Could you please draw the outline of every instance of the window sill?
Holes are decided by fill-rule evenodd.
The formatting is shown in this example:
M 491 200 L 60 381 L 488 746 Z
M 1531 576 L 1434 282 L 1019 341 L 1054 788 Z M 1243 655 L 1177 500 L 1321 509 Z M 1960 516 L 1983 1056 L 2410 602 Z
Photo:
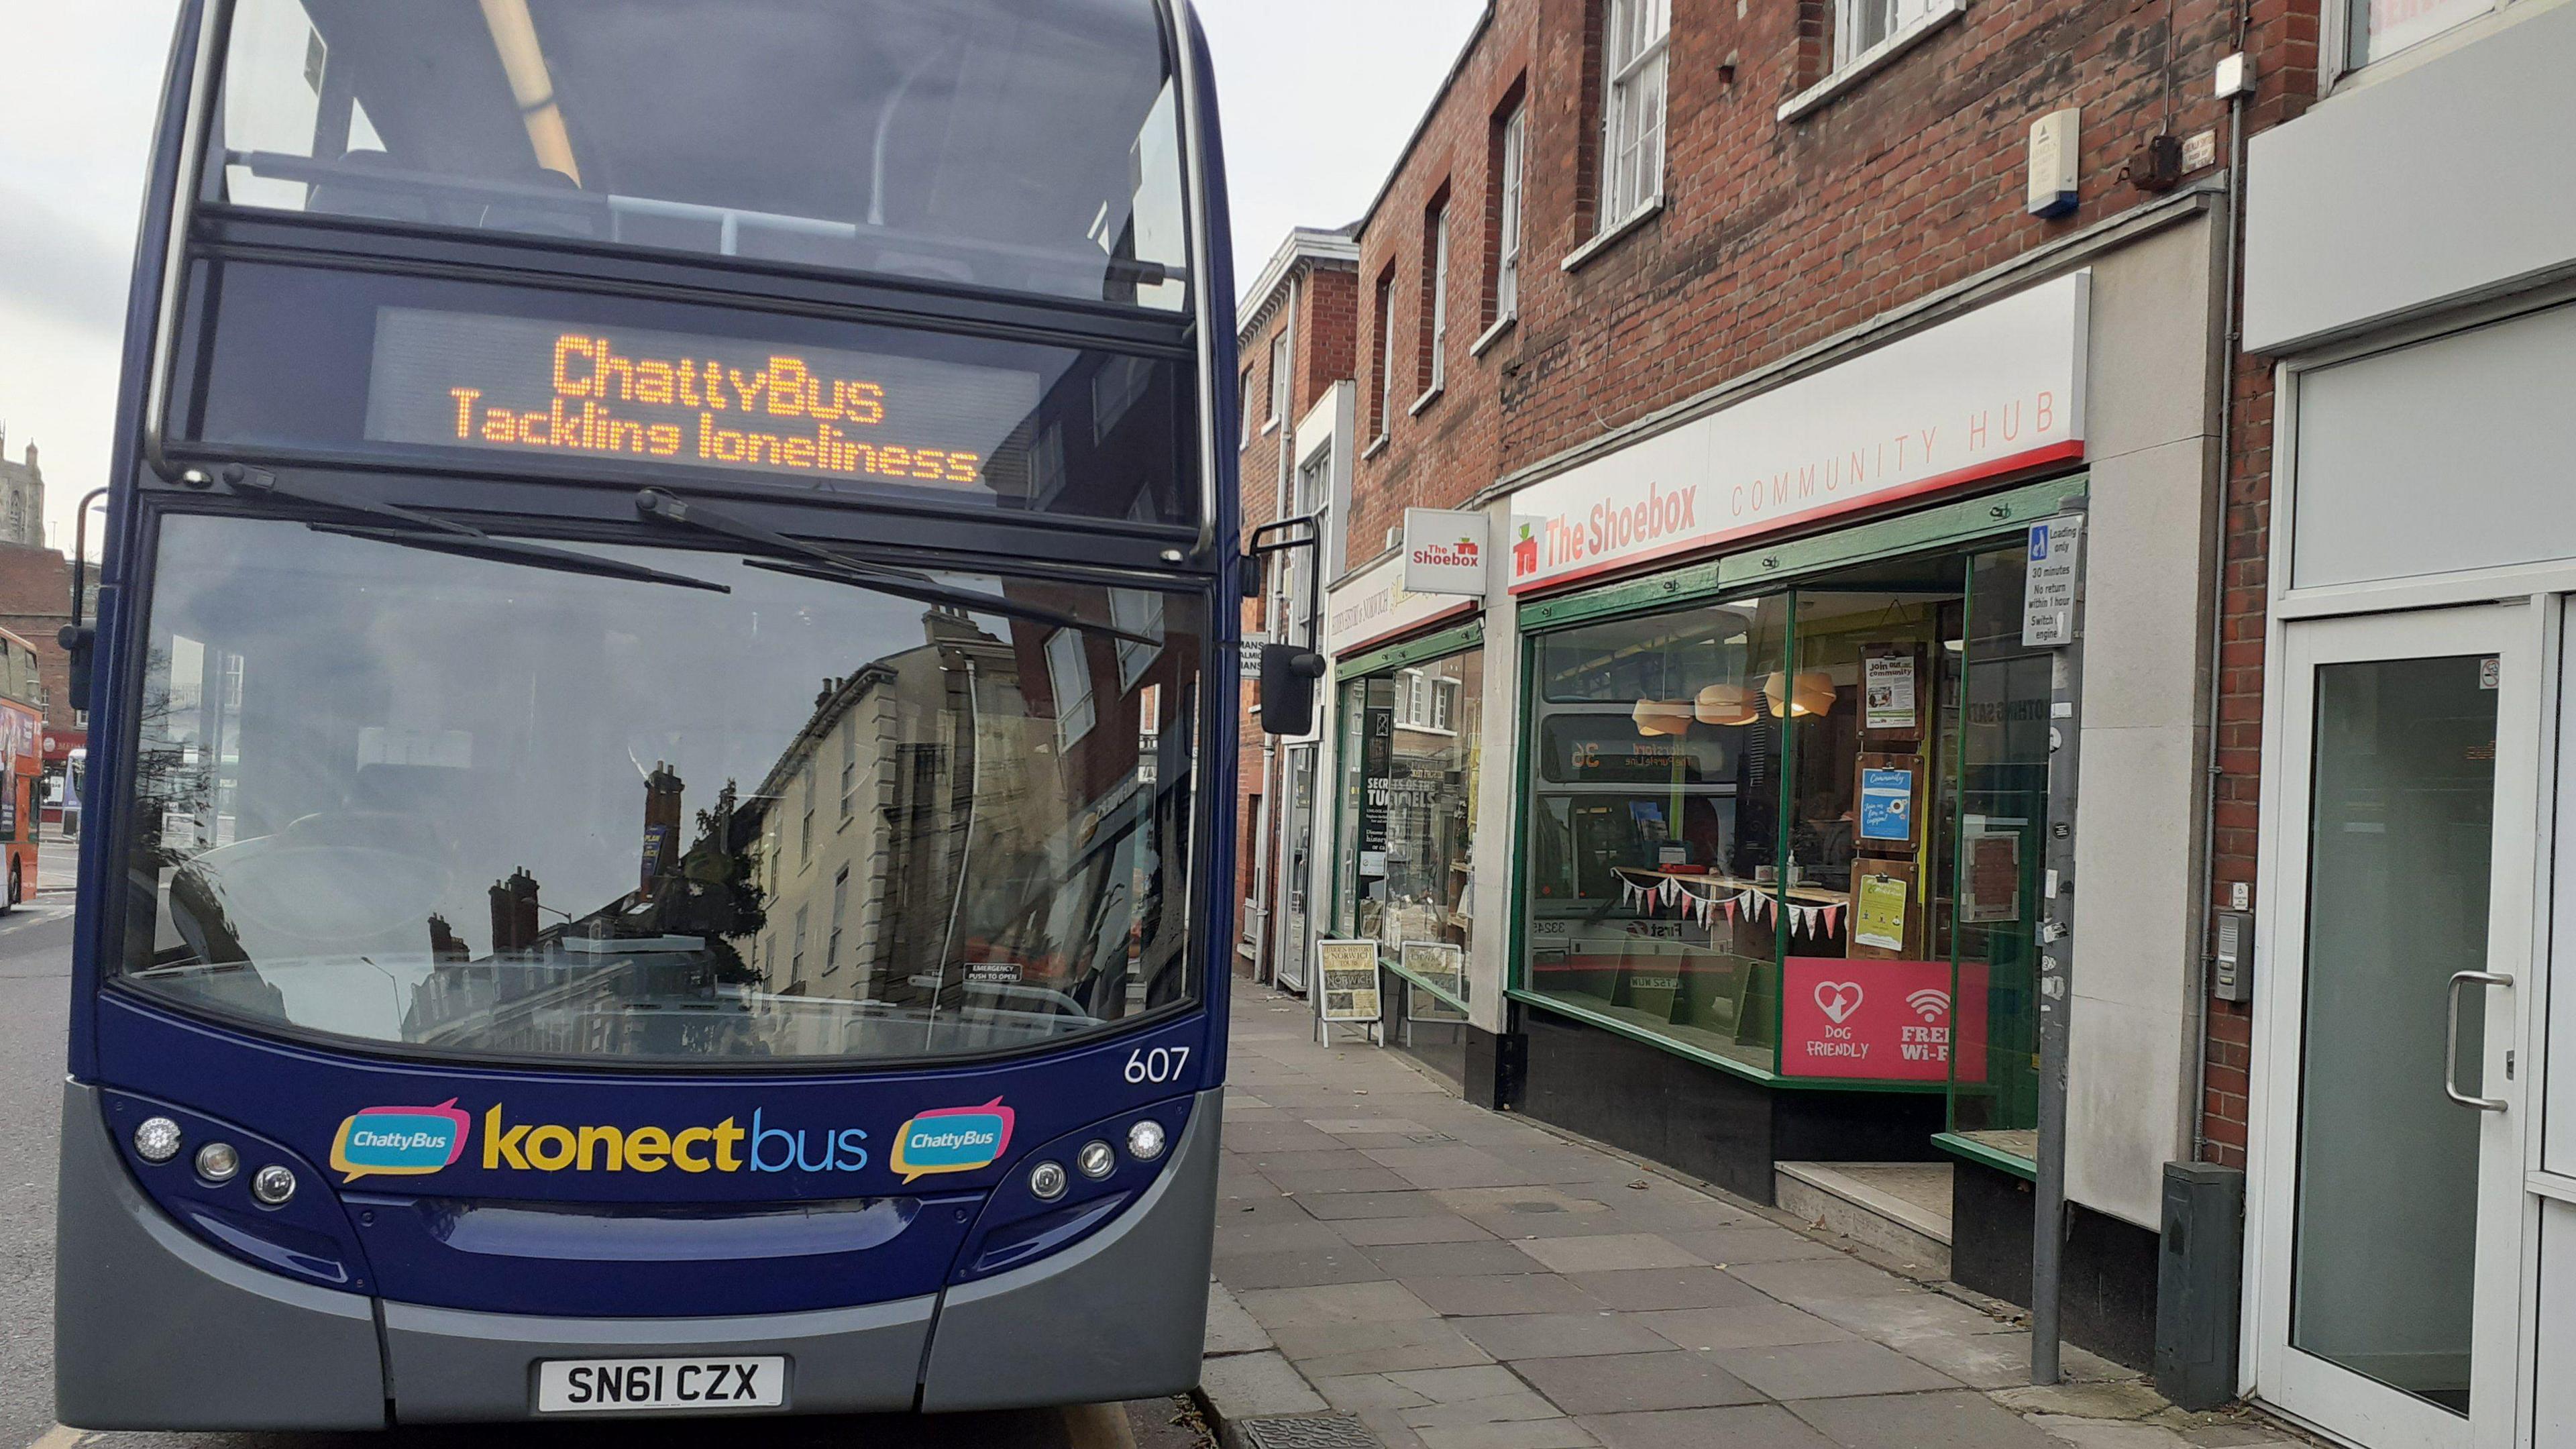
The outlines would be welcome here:
M 1417 417 L 1441 397 L 1445 394 L 1445 382 L 1436 383 L 1413 402 L 1408 409 L 1408 415 Z
M 1261 427 L 1260 434 L 1265 436 L 1278 432 L 1280 425 L 1279 420 L 1274 416 Z
M 1517 317 L 1515 313 L 1503 316 L 1476 338 L 1469 349 L 1472 357 L 1480 357 L 1516 325 Z
M 1776 117 L 1782 122 L 1794 121 L 1819 109 L 1892 62 L 1964 13 L 1968 0 L 1933 0 L 1934 8 L 1902 30 L 1866 50 L 1822 80 L 1780 105 Z
M 1385 451 L 1390 443 L 1390 435 L 1382 431 L 1362 453 L 1363 460 L 1372 459 Z
M 1568 274 L 1574 272 L 1660 214 L 1666 203 L 1663 195 L 1659 194 L 1620 221 L 1601 231 L 1563 259 L 1560 269 Z

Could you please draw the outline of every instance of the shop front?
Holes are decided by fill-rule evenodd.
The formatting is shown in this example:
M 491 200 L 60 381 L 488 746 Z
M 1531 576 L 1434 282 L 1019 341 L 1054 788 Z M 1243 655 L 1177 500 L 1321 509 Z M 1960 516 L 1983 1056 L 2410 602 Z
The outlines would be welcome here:
M 1583 1068 L 1618 1037 L 1706 1069 L 1662 1132 L 1707 1133 L 1709 1175 L 1731 1189 L 1768 1199 L 1775 1161 L 1808 1157 L 1895 1161 L 1939 1158 L 1943 1149 L 2029 1158 L 2037 1119 L 2036 950 L 2048 805 L 2051 648 L 2024 642 L 2031 531 L 2085 506 L 2081 474 L 1811 539 L 1793 564 L 1774 555 L 1726 559 L 1522 606 L 1524 759 L 1517 999 L 1529 1006 L 1531 1109 L 1544 1115 L 1632 1114 L 1648 1088 L 1621 1076 L 1665 1076 L 1664 1063 L 1622 1051 L 1609 1074 Z
M 1499 484 L 1490 497 L 1508 576 L 1485 620 L 1486 673 L 1509 672 L 1485 723 L 1497 740 L 1510 709 L 1515 766 L 1477 820 L 1489 892 L 1505 889 L 1506 1094 L 1524 1111 L 1767 1203 L 1820 1193 L 1830 1220 L 1986 1292 L 2028 1303 L 2048 1001 L 2067 1014 L 2068 1329 L 2075 1342 L 2141 1366 L 2153 1356 L 2161 1172 L 2190 1153 L 2198 1011 L 2199 852 L 2207 757 L 2215 228 L 2179 204 L 2155 225 L 2051 270 L 1971 289 L 1781 377 L 1752 380 Z
M 2556 1024 L 2576 1021 L 2576 994 L 2554 991 L 2556 964 L 2576 948 L 2576 874 L 2564 834 L 2574 818 L 2576 511 L 2568 502 L 2564 404 L 2576 366 L 2576 237 L 2563 189 L 2522 186 L 2504 137 L 2564 133 L 2576 112 L 2561 79 L 2576 62 L 2576 9 L 2529 8 L 2486 18 L 2365 84 L 2349 79 L 2301 118 L 2256 139 L 2250 171 L 2246 342 L 2277 365 L 2260 865 L 2256 879 L 2243 1364 L 2249 1391 L 2286 1413 L 2366 1449 L 2515 1449 L 2576 1443 L 2576 1265 L 2576 1070 L 2555 1051 Z
M 1373 944 L 1378 973 L 1374 1013 L 1341 1022 L 1417 1059 L 1461 1092 L 1491 1103 L 1491 1033 L 1473 1029 L 1476 874 L 1484 748 L 1485 672 L 1480 596 L 1407 588 L 1405 547 L 1332 592 L 1326 634 L 1334 655 L 1328 897 L 1323 936 L 1342 947 Z M 1316 1006 L 1330 1024 L 1337 1013 L 1330 993 L 1317 993 Z

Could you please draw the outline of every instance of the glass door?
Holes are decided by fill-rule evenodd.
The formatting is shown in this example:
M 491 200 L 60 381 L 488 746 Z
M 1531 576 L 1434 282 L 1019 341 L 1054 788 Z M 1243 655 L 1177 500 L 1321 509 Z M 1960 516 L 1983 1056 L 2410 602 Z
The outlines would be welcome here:
M 2257 1161 L 2258 1392 L 2285 1410 L 2370 1449 L 2449 1449 L 2511 1442 L 2519 1253 L 2521 1090 L 2512 1066 L 2527 989 L 2537 801 L 2535 615 L 2521 605 L 2293 624 L 2283 662 L 2276 805 L 2265 824 L 2272 859 L 2268 986 L 2257 1013 L 2268 1035 Z
M 1312 886 L 1315 820 L 1314 798 L 1316 746 L 1307 744 L 1289 746 L 1284 753 L 1283 785 L 1288 803 L 1281 848 L 1286 854 L 1275 918 L 1281 922 L 1274 958 L 1276 980 L 1284 989 L 1304 991 L 1312 945 L 1308 900 Z

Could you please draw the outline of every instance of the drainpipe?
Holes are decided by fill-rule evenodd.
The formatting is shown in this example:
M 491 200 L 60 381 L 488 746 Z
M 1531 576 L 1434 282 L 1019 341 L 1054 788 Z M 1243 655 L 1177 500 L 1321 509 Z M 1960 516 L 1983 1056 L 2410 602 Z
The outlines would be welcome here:
M 2214 940 L 2216 814 L 2223 775 L 2218 761 L 2225 676 L 2227 529 L 2233 473 L 2234 394 L 2242 337 L 2239 267 L 2246 164 L 2245 93 L 2240 91 L 2229 102 L 2230 147 L 2221 284 L 2223 290 L 2222 375 L 2217 422 L 2219 445 L 2218 489 L 2208 544 L 2214 570 L 2205 723 L 2209 759 L 2206 765 L 2199 848 L 2196 972 L 2191 994 L 2193 1042 L 2189 1120 L 2190 1162 L 2203 1161 L 2207 1150 L 2205 1110 L 2209 1012 L 2208 984 Z M 2243 52 L 2251 25 L 2244 0 L 2233 7 L 2232 50 Z

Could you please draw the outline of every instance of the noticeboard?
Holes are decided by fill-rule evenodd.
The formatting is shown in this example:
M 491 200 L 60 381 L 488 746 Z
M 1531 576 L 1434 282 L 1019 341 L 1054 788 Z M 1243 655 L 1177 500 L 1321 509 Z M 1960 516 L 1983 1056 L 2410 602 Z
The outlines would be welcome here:
M 1378 1022 L 1382 1016 L 1377 943 L 1368 940 L 1342 941 L 1327 940 L 1318 943 L 1318 983 L 1321 1018 L 1328 1022 Z

